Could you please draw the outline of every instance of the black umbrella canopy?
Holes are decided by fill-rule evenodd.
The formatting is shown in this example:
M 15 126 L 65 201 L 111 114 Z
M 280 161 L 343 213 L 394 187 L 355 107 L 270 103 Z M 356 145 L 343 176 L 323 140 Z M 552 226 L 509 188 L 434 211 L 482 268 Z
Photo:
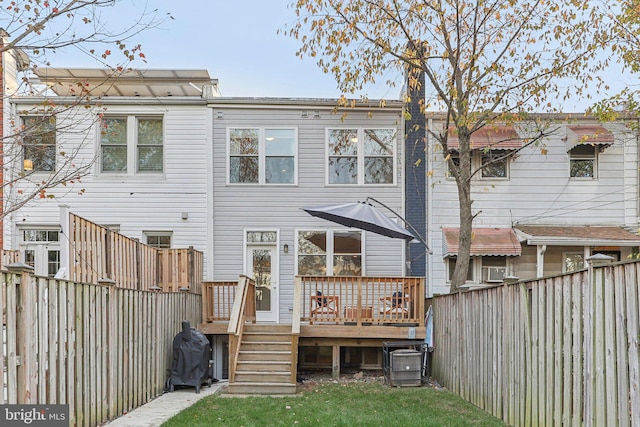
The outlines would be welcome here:
M 410 241 L 417 238 L 412 232 L 404 228 L 380 212 L 373 206 L 364 202 L 358 202 L 354 203 L 338 204 L 301 209 L 313 216 L 340 224 L 349 227 L 356 228 L 392 238 L 404 239 Z

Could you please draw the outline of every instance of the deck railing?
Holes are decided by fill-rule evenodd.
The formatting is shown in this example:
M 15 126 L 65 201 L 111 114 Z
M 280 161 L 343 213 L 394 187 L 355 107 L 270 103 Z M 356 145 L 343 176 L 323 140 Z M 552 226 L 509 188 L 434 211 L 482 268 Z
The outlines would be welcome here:
M 238 281 L 215 281 L 213 282 L 202 282 L 203 308 L 203 323 L 209 323 L 219 321 L 229 321 L 238 285 Z
M 301 300 L 301 320 L 311 323 L 340 323 L 360 325 L 377 324 L 422 324 L 424 320 L 424 293 L 425 287 L 424 278 L 412 277 L 370 277 L 348 276 L 343 277 L 329 276 L 297 276 L 296 282 Z
M 161 249 L 149 246 L 135 239 L 130 238 L 78 216 L 69 213 L 68 233 L 69 237 L 69 265 L 70 279 L 79 282 L 96 284 L 103 279 L 112 279 L 116 286 L 122 288 L 144 290 L 156 290 L 168 292 L 187 291 L 193 293 L 201 293 L 200 285 L 203 275 L 203 253 L 191 247 L 182 249 Z

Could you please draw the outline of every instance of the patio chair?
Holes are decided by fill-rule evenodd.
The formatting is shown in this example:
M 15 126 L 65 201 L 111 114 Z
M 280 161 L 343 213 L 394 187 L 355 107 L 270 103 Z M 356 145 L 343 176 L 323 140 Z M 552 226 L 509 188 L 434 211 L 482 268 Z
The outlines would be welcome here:
M 340 307 L 339 296 L 331 295 L 323 295 L 321 291 L 317 291 L 316 294 L 311 296 L 310 305 L 310 325 L 315 321 L 332 321 L 339 317 Z
M 402 291 L 397 291 L 392 294 L 392 296 L 387 296 L 380 298 L 380 314 L 383 318 L 390 319 L 404 319 L 409 318 L 410 300 L 408 296 L 403 295 Z

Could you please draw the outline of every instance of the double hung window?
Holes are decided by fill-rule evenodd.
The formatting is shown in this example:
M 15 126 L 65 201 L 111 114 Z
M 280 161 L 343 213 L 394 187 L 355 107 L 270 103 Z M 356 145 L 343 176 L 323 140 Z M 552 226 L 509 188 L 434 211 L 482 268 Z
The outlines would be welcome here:
M 131 116 L 111 117 L 107 116 L 102 119 L 102 123 L 100 143 L 101 155 L 101 173 L 125 173 L 129 174 L 160 173 L 164 172 L 164 150 L 163 119 L 159 117 L 141 117 Z
M 375 129 L 341 128 L 340 129 L 327 129 L 327 168 L 328 184 L 344 184 L 359 185 L 382 184 L 394 184 L 395 174 L 396 129 Z
M 290 128 L 230 128 L 228 142 L 228 179 L 230 184 L 296 184 L 296 170 L 297 134 L 296 129 Z
M 23 170 L 26 172 L 50 172 L 55 170 L 56 162 L 56 126 L 55 117 L 31 116 L 22 117 L 22 127 L 21 131 L 23 146 Z

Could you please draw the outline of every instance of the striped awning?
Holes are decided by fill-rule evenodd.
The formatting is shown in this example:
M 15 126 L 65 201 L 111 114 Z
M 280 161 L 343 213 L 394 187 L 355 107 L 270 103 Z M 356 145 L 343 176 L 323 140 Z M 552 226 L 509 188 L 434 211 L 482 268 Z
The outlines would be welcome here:
M 473 228 L 472 233 L 471 256 L 517 256 L 521 255 L 521 245 L 513 229 L 509 228 Z M 448 257 L 457 256 L 459 249 L 459 228 L 443 228 L 443 257 Z
M 580 144 L 596 145 L 603 149 L 613 144 L 615 139 L 613 133 L 602 125 L 596 124 L 591 124 L 589 125 L 571 125 L 567 126 L 566 145 L 568 151 Z
M 492 150 L 514 150 L 522 147 L 522 140 L 516 131 L 513 126 L 496 126 L 488 125 L 476 131 L 471 136 L 471 149 L 484 149 L 488 148 Z M 449 128 L 448 143 L 448 148 L 456 151 L 459 147 L 458 135 L 455 132 L 454 128 Z

